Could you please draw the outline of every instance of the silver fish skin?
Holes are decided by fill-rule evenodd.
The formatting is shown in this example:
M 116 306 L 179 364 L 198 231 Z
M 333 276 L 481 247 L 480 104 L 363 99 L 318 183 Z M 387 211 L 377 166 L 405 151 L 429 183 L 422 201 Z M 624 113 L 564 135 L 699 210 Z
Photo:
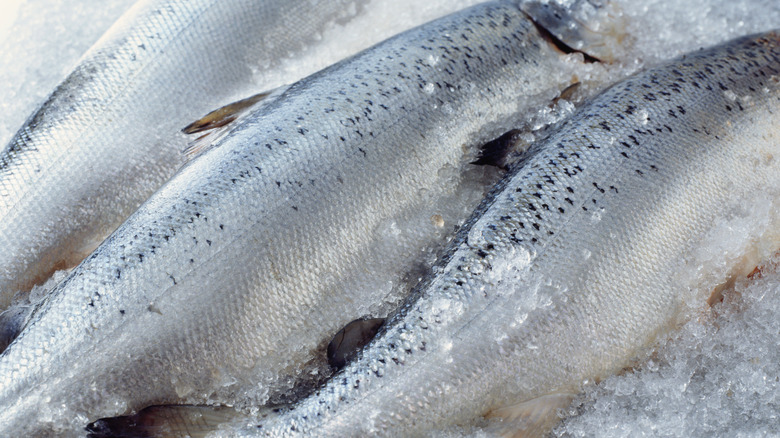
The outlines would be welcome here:
M 719 219 L 761 192 L 780 200 L 780 33 L 774 31 L 737 39 L 684 57 L 621 81 L 583 107 L 544 142 L 534 145 L 523 163 L 507 175 L 460 233 L 447 259 L 352 363 L 332 378 L 313 395 L 259 425 L 230 432 L 230 436 L 427 436 L 441 428 L 469 424 L 484 416 L 541 419 L 534 410 L 578 392 L 583 384 L 615 373 L 671 329 L 680 313 L 684 287 L 674 282 L 690 252 L 704 241 Z M 774 240 L 751 244 L 775 251 L 780 245 L 776 228 L 780 220 L 780 209 L 775 203 L 773 222 L 762 232 Z M 533 426 L 507 419 L 509 432 Z
M 364 7 L 367 0 L 313 1 L 255 0 L 146 0 L 138 2 L 100 39 L 11 140 L 0 156 L 0 311 L 8 307 L 15 295 L 45 281 L 53 271 L 75 266 L 175 172 L 185 162 L 182 153 L 187 139 L 177 131 L 252 81 L 258 71 L 273 71 L 285 57 L 303 53 L 324 29 L 338 20 L 347 21 Z
M 287 377 L 313 358 L 336 331 L 384 299 L 387 291 L 374 288 L 360 289 L 368 264 L 398 267 L 387 274 L 387 281 L 399 281 L 425 245 L 435 241 L 436 233 L 424 229 L 387 251 L 379 249 L 386 220 L 424 208 L 458 182 L 449 175 L 474 159 L 473 148 L 513 127 L 533 102 L 548 102 L 571 83 L 577 64 L 546 41 L 514 1 L 485 3 L 408 31 L 294 84 L 278 97 L 257 109 L 212 147 L 185 166 L 55 288 L 30 317 L 28 326 L 0 357 L 0 436 L 76 433 L 91 420 L 122 414 L 151 404 L 262 401 L 275 387 L 288 388 Z

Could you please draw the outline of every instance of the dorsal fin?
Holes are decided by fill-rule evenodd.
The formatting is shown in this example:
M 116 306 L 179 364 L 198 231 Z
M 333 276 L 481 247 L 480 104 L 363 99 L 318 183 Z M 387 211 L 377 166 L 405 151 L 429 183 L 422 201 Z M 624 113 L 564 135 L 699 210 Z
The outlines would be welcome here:
M 229 104 L 212 111 L 200 119 L 193 122 L 182 129 L 185 134 L 193 134 L 222 127 L 232 122 L 243 112 L 248 108 L 254 105 L 268 96 L 270 92 L 262 92 L 241 100 Z
M 386 319 L 382 318 L 373 318 L 371 319 L 360 319 L 353 321 L 348 324 L 335 335 L 329 344 L 327 350 L 328 361 L 332 368 L 341 369 L 348 362 L 355 357 L 358 351 L 372 340 Z
M 211 112 L 183 128 L 182 132 L 186 134 L 201 134 L 191 142 L 183 152 L 188 162 L 206 150 L 233 127 L 237 125 L 239 120 L 249 114 L 251 109 L 264 105 L 276 98 L 289 87 L 285 85 L 269 91 L 265 91 L 223 106 Z

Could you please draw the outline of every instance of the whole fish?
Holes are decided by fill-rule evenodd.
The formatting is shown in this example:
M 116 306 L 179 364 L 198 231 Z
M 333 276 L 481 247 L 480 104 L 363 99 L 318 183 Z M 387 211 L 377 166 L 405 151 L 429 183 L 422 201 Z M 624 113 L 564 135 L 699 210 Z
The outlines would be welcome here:
M 246 115 L 242 121 L 183 168 L 73 271 L 30 315 L 27 327 L 0 357 L 0 436 L 73 433 L 97 418 L 121 414 L 155 403 L 264 401 L 276 388 L 287 390 L 303 365 L 315 359 L 334 332 L 351 320 L 369 313 L 388 293 L 380 284 L 399 281 L 424 247 L 437 239 L 431 220 L 415 234 L 388 247 L 382 244 L 388 222 L 423 209 L 457 185 L 459 169 L 475 159 L 475 147 L 513 127 L 537 101 L 544 106 L 572 82 L 583 55 L 566 55 L 548 41 L 514 1 L 485 3 L 411 30 L 298 82 Z M 388 266 L 385 273 L 366 273 L 365 266 Z
M 760 192 L 780 201 L 780 31 L 740 38 L 710 49 L 689 54 L 666 65 L 646 71 L 617 84 L 587 104 L 544 141 L 531 147 L 526 157 L 502 181 L 459 234 L 445 260 L 389 321 L 357 358 L 312 395 L 256 426 L 229 431 L 231 436 L 428 436 L 437 429 L 471 424 L 480 417 L 502 418 L 503 422 L 483 424 L 500 432 L 540 433 L 583 385 L 614 373 L 642 354 L 663 334 L 674 327 L 685 293 L 675 279 L 688 266 L 686 257 L 712 237 L 719 219 L 736 211 Z M 761 233 L 773 240 L 747 243 L 748 253 L 761 247 L 767 256 L 780 246 L 780 210 L 775 202 L 774 216 Z
M 337 54 L 312 49 L 323 42 L 322 32 L 338 23 L 344 24 L 365 11 L 368 0 L 309 1 L 255 0 L 146 0 L 138 2 L 94 45 L 77 66 L 23 126 L 0 154 L 0 268 L 0 312 L 9 306 L 15 295 L 45 281 L 54 271 L 75 266 L 181 166 L 186 139 L 177 131 L 200 115 L 228 99 L 260 77 L 260 86 L 282 85 L 264 80 L 263 73 L 277 79 L 283 61 L 292 57 L 325 58 L 335 63 Z

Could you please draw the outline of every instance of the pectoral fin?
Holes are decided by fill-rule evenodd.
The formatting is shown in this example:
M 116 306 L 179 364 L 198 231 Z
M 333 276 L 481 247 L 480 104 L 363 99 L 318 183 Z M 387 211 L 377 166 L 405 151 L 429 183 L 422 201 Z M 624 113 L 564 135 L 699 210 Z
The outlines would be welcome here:
M 544 436 L 555 426 L 560 419 L 558 411 L 569 406 L 575 395 L 568 393 L 552 393 L 514 405 L 504 407 L 493 410 L 487 414 L 485 418 L 501 420 L 492 424 L 489 429 L 503 437 L 524 438 Z
M 0 312 L 0 353 L 2 353 L 13 340 L 17 338 L 19 334 L 25 326 L 32 311 L 34 306 L 30 305 L 17 305 Z
M 146 408 L 134 415 L 100 419 L 90 424 L 86 428 L 88 438 L 186 438 L 201 438 L 216 430 L 220 425 L 245 415 L 231 408 L 225 407 L 172 405 L 169 406 L 154 406 Z
M 487 165 L 497 167 L 505 170 L 508 166 L 508 158 L 512 152 L 525 147 L 521 145 L 523 142 L 520 136 L 523 131 L 515 130 L 511 130 L 497 138 L 486 143 L 480 148 L 479 154 L 476 159 L 470 164 L 481 165 Z

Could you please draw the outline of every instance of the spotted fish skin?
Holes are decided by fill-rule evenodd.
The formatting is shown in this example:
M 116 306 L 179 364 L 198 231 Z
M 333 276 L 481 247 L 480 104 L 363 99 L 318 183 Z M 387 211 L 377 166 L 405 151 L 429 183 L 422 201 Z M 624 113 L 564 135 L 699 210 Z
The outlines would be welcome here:
M 244 396 L 264 401 L 263 389 L 289 385 L 283 377 L 291 375 L 348 322 L 366 314 L 387 292 L 360 288 L 368 262 L 398 267 L 388 280 L 398 281 L 432 233 L 402 241 L 392 251 L 375 251 L 381 225 L 396 214 L 418 210 L 452 187 L 448 169 L 458 169 L 475 158 L 472 148 L 512 127 L 532 101 L 550 100 L 571 83 L 573 63 L 545 41 L 514 2 L 489 2 L 411 30 L 294 84 L 281 95 L 260 108 L 183 168 L 71 273 L 32 314 L 28 326 L 0 358 L 0 435 L 23 435 L 49 429 L 64 434 L 97 419 L 122 414 L 151 404 L 216 401 L 239 403 Z
M 672 327 L 679 313 L 684 288 L 674 281 L 690 251 L 705 240 L 718 218 L 762 192 L 777 200 L 780 193 L 780 34 L 775 31 L 742 38 L 685 56 L 666 65 L 640 73 L 608 89 L 577 112 L 546 140 L 533 146 L 525 160 L 504 178 L 459 234 L 440 269 L 415 292 L 355 360 L 310 397 L 236 436 L 426 436 L 439 428 L 467 423 L 522 403 L 578 392 L 583 382 L 602 378 L 620 369 Z M 776 250 L 780 245 L 776 239 L 760 243 Z M 780 211 L 775 204 L 774 226 L 778 223 Z
M 182 165 L 186 139 L 177 131 L 252 81 L 255 71 L 273 71 L 287 55 L 302 53 L 330 23 L 351 18 L 346 11 L 352 6 L 359 11 L 366 0 L 315 1 L 243 0 L 143 0 L 130 9 L 86 55 L 12 139 L 0 156 L 0 312 L 7 307 L 17 293 L 26 291 L 43 282 L 56 270 L 74 267 Z

